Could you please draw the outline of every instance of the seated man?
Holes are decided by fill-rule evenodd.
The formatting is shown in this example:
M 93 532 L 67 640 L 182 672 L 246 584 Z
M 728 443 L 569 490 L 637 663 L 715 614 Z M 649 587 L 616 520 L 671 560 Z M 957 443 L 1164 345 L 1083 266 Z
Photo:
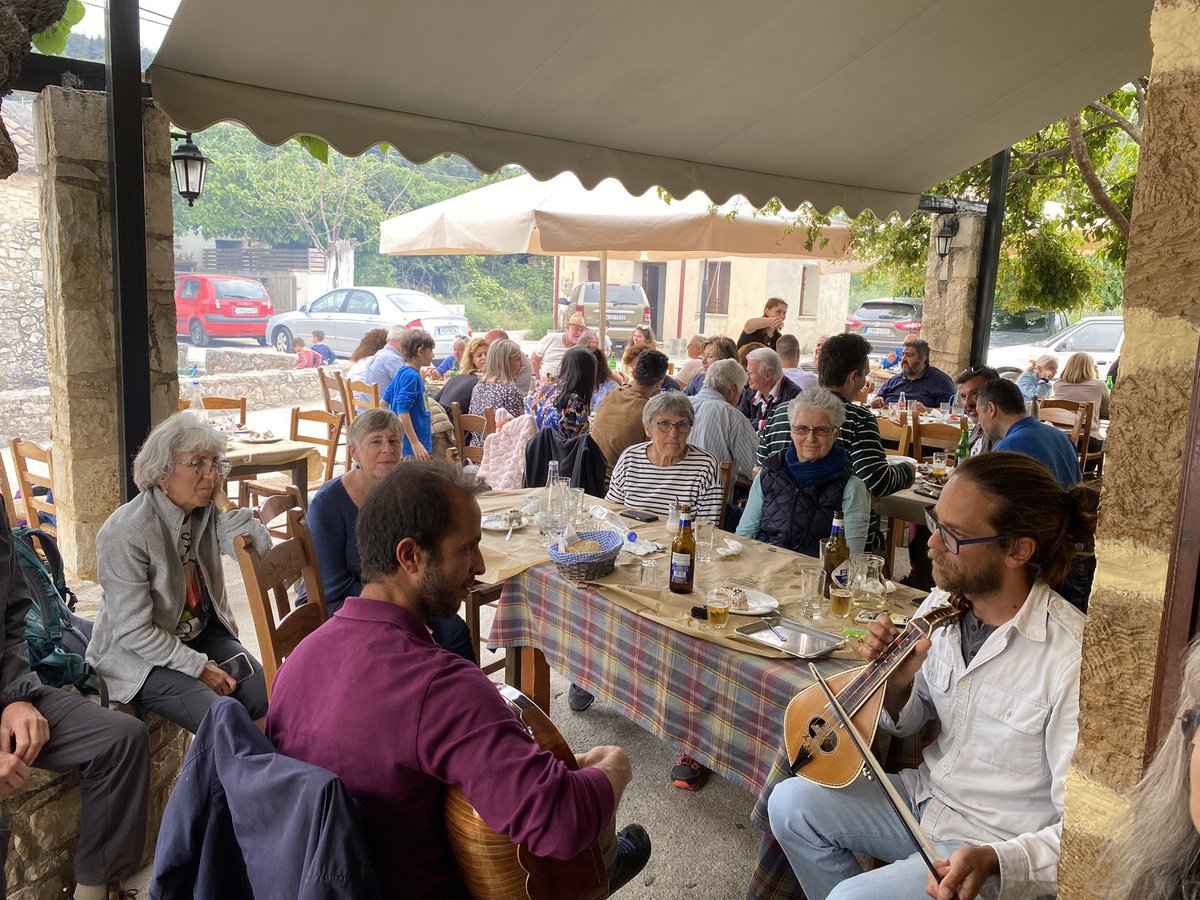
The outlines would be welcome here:
M 801 390 L 818 385 L 818 372 L 815 366 L 809 370 L 800 367 L 800 347 L 798 339 L 793 335 L 785 334 L 780 336 L 775 350 L 779 355 L 785 376 L 796 384 Z
M 944 402 L 949 402 L 956 393 L 955 385 L 949 376 L 929 364 L 930 348 L 926 341 L 917 339 L 909 342 L 907 338 L 900 359 L 900 373 L 889 379 L 877 393 L 872 406 L 878 408 L 899 400 L 900 394 L 904 395 L 911 411 L 919 412 L 928 408 L 936 410 Z
M 612 820 L 622 791 L 633 776 L 627 754 L 619 747 L 596 747 L 578 757 L 582 768 L 573 772 L 548 752 L 538 749 L 481 669 L 433 644 L 426 622 L 432 617 L 453 614 L 484 567 L 480 548 L 480 510 L 462 473 L 438 462 L 401 465 L 382 479 L 361 504 L 356 528 L 361 561 L 362 595 L 348 598 L 335 615 L 301 643 L 283 665 L 274 684 L 267 733 L 280 752 L 335 772 L 361 806 L 364 830 L 386 896 L 413 898 L 466 898 L 442 821 L 446 787 L 458 787 L 490 827 L 542 857 L 571 858 L 593 844 Z M 610 890 L 615 890 L 642 869 L 650 853 L 650 839 L 639 825 L 630 825 L 618 835 L 618 857 L 609 870 Z
M 979 425 L 993 442 L 993 450 L 1020 452 L 1039 460 L 1048 467 L 1065 489 L 1082 480 L 1077 451 L 1069 437 L 1062 431 L 1027 414 L 1020 388 L 1014 382 L 1000 378 L 983 384 L 976 396 L 977 414 Z
M 931 719 L 940 721 L 940 737 L 925 749 L 920 766 L 890 777 L 938 851 L 939 887 L 877 786 L 860 778 L 844 789 L 831 789 L 797 776 L 777 785 L 769 800 L 770 824 L 809 900 L 914 897 L 924 895 L 970 900 L 977 896 L 1037 897 L 1056 893 L 1066 774 L 1076 744 L 1083 616 L 1048 586 L 1066 575 L 1077 543 L 1086 540 L 1094 527 L 1094 504 L 1085 500 L 1086 489 L 1063 490 L 1040 463 L 1015 453 L 992 453 L 969 459 L 955 470 L 929 519 L 934 532 L 930 545 L 937 585 L 917 613 L 952 602 L 966 611 L 961 619 L 921 640 L 887 680 L 880 726 L 895 735 L 912 735 Z M 882 614 L 870 627 L 861 649 L 863 657 L 876 659 L 899 633 L 888 617 Z M 857 851 L 891 864 L 865 873 L 853 855 Z
M 786 403 L 799 394 L 801 389 L 795 382 L 785 377 L 780 357 L 776 351 L 764 347 L 750 351 L 746 358 L 748 384 L 743 392 L 738 408 L 750 421 L 757 431 L 761 429 L 777 406 Z
M 737 405 L 747 381 L 746 371 L 733 360 L 719 360 L 711 365 L 706 373 L 704 388 L 691 399 L 695 412 L 695 421 L 687 442 L 708 451 L 720 462 L 731 462 L 735 478 L 750 482 L 756 464 L 757 436 L 748 419 L 738 411 Z
M 133 716 L 100 707 L 75 693 L 44 685 L 30 669 L 23 625 L 32 598 L 14 551 L 12 532 L 0 527 L 0 766 L 0 797 L 6 797 L 25 783 L 34 767 L 60 773 L 78 769 L 82 796 L 80 838 L 75 860 L 75 900 L 101 900 L 130 896 L 119 887 L 120 880 L 131 878 L 140 870 L 146 830 L 149 771 L 148 737 L 144 724 Z M 8 829 L 0 818 L 0 898 L 6 895 L 4 865 L 7 855 Z
M 606 476 L 610 476 L 623 451 L 630 446 L 644 441 L 646 437 L 642 419 L 642 413 L 647 401 L 660 392 L 666 377 L 669 362 L 666 355 L 656 350 L 645 350 L 640 353 L 635 361 L 632 382 L 608 394 L 597 407 L 590 433 L 603 453 L 607 463 Z

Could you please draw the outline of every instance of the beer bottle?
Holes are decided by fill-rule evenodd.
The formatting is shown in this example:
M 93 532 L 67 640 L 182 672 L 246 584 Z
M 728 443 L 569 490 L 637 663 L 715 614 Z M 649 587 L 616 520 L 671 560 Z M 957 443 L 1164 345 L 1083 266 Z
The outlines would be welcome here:
M 685 503 L 680 506 L 678 530 L 672 544 L 671 550 L 669 588 L 672 592 L 684 594 L 693 592 L 696 558 L 696 544 L 691 523 L 690 504 Z
M 844 518 L 842 510 L 837 510 L 834 515 L 831 534 L 822 547 L 822 564 L 826 575 L 824 595 L 829 598 L 829 589 L 836 583 L 842 586 L 848 586 L 848 563 L 850 554 L 844 531 Z
M 968 426 L 969 420 L 964 414 L 960 420 L 961 432 L 959 441 L 954 455 L 956 466 L 970 457 L 969 430 Z

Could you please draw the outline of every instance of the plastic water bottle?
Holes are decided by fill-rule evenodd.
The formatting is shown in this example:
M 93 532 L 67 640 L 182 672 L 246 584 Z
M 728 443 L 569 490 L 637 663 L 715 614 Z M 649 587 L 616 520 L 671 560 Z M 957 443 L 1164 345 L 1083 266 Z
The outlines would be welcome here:
M 589 508 L 588 512 L 594 520 L 609 526 L 618 533 L 625 535 L 626 540 L 632 542 L 637 540 L 637 533 L 630 530 L 624 520 L 615 512 L 598 505 L 594 505 Z
M 904 392 L 899 393 L 897 406 L 900 411 L 906 411 L 908 407 L 907 405 L 906 396 Z
M 193 379 L 191 383 L 191 393 L 189 411 L 196 416 L 203 422 L 208 423 L 208 412 L 204 405 L 202 387 L 194 367 L 193 369 Z

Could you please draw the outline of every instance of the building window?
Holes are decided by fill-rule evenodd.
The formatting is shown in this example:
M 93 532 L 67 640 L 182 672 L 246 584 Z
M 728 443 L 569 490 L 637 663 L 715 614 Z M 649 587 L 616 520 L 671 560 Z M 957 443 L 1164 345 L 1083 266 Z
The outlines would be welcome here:
M 599 260 L 587 260 L 582 263 L 585 267 L 585 277 L 581 280 L 589 282 L 599 282 L 601 273 Z
M 709 262 L 706 275 L 707 283 L 707 300 L 705 310 L 706 314 L 723 315 L 728 315 L 729 304 L 731 269 L 731 262 Z

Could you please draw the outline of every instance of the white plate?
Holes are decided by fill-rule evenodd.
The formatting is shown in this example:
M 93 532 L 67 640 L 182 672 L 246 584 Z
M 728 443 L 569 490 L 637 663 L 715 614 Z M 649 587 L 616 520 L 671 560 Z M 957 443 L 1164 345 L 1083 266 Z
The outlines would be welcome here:
M 481 528 L 486 531 L 501 532 L 507 533 L 510 524 L 507 516 L 503 513 L 495 513 L 483 515 L 481 521 Z M 514 530 L 518 530 L 529 524 L 529 520 L 527 516 L 522 516 L 514 526 Z
M 896 464 L 907 463 L 917 467 L 918 461 L 912 457 L 895 455 L 890 455 L 886 457 L 889 464 Z
M 766 615 L 776 611 L 779 607 L 779 600 L 763 592 L 744 588 L 748 604 L 748 609 L 735 609 L 731 608 L 730 612 L 737 615 L 758 616 Z
M 282 437 L 257 438 L 253 437 L 243 437 L 238 439 L 247 444 L 269 444 L 278 442 L 282 440 Z

